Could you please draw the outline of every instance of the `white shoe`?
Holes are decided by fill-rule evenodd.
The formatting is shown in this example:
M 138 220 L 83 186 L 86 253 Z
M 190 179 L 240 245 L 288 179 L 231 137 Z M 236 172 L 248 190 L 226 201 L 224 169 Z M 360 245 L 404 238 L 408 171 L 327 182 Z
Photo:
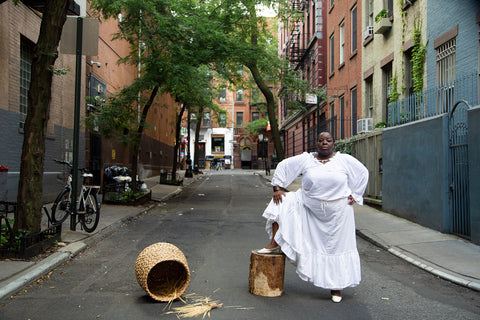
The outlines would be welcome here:
M 279 246 L 270 249 L 264 248 L 257 250 L 257 253 L 262 254 L 276 254 L 281 253 L 281 249 L 280 246 Z
M 342 297 L 341 296 L 333 295 L 332 294 L 331 299 L 334 303 L 340 303 L 342 301 Z

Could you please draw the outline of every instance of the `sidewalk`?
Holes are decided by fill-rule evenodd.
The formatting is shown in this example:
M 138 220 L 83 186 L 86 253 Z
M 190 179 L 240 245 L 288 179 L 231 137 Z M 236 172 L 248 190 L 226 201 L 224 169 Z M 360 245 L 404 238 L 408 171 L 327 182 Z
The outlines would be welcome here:
M 480 292 L 480 247 L 453 235 L 444 234 L 421 226 L 401 218 L 380 211 L 366 205 L 362 206 L 356 205 L 355 210 L 357 234 L 363 238 L 415 265 L 444 279 Z M 67 245 L 56 252 L 39 261 L 24 261 L 20 260 L 0 261 L 0 300 L 4 299 L 18 291 L 85 249 L 88 245 L 93 244 L 120 227 L 129 220 L 154 208 L 158 205 L 154 204 L 146 206 L 123 206 L 102 204 L 101 217 L 98 228 L 91 234 L 80 231 L 70 231 L 66 222 L 62 232 L 62 239 Z M 159 185 L 159 176 L 145 179 L 148 188 L 152 190 L 152 199 L 158 202 L 165 201 L 182 191 L 182 186 Z M 268 177 L 263 170 L 249 170 L 269 180 L 273 177 L 274 169 Z M 302 184 L 299 177 L 288 189 L 295 192 Z M 198 176 L 184 179 L 184 187 L 194 181 Z M 184 171 L 180 172 L 183 177 Z
M 90 245 L 100 240 L 107 235 L 121 227 L 126 222 L 156 207 L 157 203 L 144 206 L 126 206 L 102 204 L 99 225 L 93 233 L 87 233 L 80 230 L 79 226 L 76 232 L 70 230 L 68 220 L 63 224 L 62 233 L 62 242 L 67 245 L 54 253 L 41 260 L 36 261 L 10 260 L 0 261 L 0 301 L 15 293 L 37 279 L 48 273 L 53 269 L 76 255 Z M 165 201 L 181 192 L 183 187 L 178 186 L 163 185 L 159 184 L 159 176 L 143 179 L 152 193 L 152 200 L 159 202 Z M 185 178 L 183 185 L 184 187 L 194 181 L 196 177 L 192 178 Z M 184 171 L 179 171 L 180 176 L 184 177 Z
M 356 230 L 358 235 L 397 256 L 441 278 L 480 292 L 480 247 L 455 235 L 445 234 L 419 225 L 402 218 L 380 211 L 367 205 L 355 205 Z M 301 179 L 297 178 L 289 187 L 289 191 L 297 191 L 301 186 Z M 264 171 L 257 170 L 256 173 L 271 181 L 274 171 L 273 169 L 270 175 L 266 176 Z

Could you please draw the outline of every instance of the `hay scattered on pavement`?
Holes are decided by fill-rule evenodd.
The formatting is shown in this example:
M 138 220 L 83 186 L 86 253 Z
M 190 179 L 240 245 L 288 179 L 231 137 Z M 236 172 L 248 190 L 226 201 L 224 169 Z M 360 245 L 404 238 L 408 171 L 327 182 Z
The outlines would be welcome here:
M 212 300 L 208 297 L 203 297 L 199 296 L 194 293 L 182 296 L 185 299 L 179 298 L 185 305 L 183 306 L 171 308 L 171 301 L 168 305 L 168 309 L 171 311 L 166 312 L 166 314 L 176 314 L 178 318 L 190 318 L 202 316 L 202 320 L 206 317 L 210 318 L 210 310 L 218 308 L 233 308 L 239 310 L 250 310 L 254 309 L 253 307 L 231 306 L 223 306 L 223 304 L 216 300 Z
M 197 317 L 203 314 L 202 319 L 203 319 L 208 315 L 210 318 L 210 310 L 217 308 L 221 308 L 222 304 L 217 301 L 210 300 L 210 298 L 206 297 L 203 298 L 201 297 L 194 298 L 192 303 L 189 303 L 183 300 L 186 304 L 185 306 L 177 307 L 173 308 L 172 311 L 169 311 L 165 314 L 176 314 L 180 318 L 188 318 Z

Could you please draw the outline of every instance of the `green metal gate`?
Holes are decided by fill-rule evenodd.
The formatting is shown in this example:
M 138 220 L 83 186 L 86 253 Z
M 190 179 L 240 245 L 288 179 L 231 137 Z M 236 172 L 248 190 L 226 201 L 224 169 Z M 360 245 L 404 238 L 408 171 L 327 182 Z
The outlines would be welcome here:
M 468 156 L 468 121 L 467 112 L 470 107 L 468 103 L 464 100 L 458 100 L 449 113 L 449 147 L 450 155 L 449 159 L 450 167 L 450 174 L 449 174 L 451 226 L 451 232 L 467 238 L 471 236 L 470 224 L 469 195 L 469 179 Z

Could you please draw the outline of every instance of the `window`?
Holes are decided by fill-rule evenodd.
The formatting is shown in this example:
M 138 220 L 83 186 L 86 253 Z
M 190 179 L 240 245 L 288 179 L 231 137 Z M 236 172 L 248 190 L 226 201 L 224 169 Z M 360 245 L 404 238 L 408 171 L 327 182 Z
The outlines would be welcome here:
M 355 6 L 351 11 L 351 51 L 352 53 L 356 51 L 357 49 L 357 7 Z
M 373 116 L 373 76 L 369 76 L 365 81 L 365 102 L 367 107 L 368 115 L 367 113 L 367 118 L 372 118 Z
M 252 88 L 251 92 L 252 96 L 252 101 L 254 102 L 258 102 L 260 99 L 260 93 L 258 88 Z
M 243 89 L 240 89 L 236 91 L 236 101 L 244 101 L 244 94 Z
M 28 96 L 29 88 L 31 80 L 31 70 L 32 60 L 33 56 L 34 44 L 27 39 L 22 37 L 21 41 L 20 50 L 20 107 L 19 105 L 20 118 L 19 127 L 23 129 L 25 120 L 27 115 L 28 101 Z
M 334 103 L 331 103 L 330 106 L 330 130 L 329 130 L 333 136 L 334 139 L 336 139 L 336 125 L 335 107 Z
M 344 125 L 345 118 L 345 114 L 344 116 L 345 110 L 345 101 L 344 96 L 341 96 L 340 99 L 340 116 L 339 114 L 340 122 L 340 139 L 344 139 L 345 137 L 345 123 Z
M 456 38 L 454 38 L 440 45 L 436 49 L 436 83 L 442 87 L 439 99 L 439 112 L 448 112 L 453 105 L 455 99 L 454 94 L 455 63 L 456 57 Z
M 226 101 L 226 89 L 225 87 L 221 87 L 219 90 L 219 101 L 224 102 Z
M 367 19 L 368 23 L 367 26 L 373 26 L 374 24 L 373 4 L 373 0 L 367 0 Z
M 102 81 L 98 78 L 92 74 L 90 74 L 89 77 L 89 88 L 90 104 L 91 104 L 97 107 L 103 105 L 101 104 L 105 101 L 106 95 L 106 90 L 107 86 L 105 82 Z
M 393 0 L 387 0 L 387 7 L 388 13 L 388 17 L 392 17 L 393 15 Z
M 217 153 L 224 152 L 224 140 L 225 140 L 224 136 L 212 136 L 211 141 L 212 149 L 212 153 Z
M 453 80 L 455 76 L 455 69 L 456 47 L 456 38 L 453 38 L 436 48 L 436 76 L 437 84 L 442 84 Z
M 382 70 L 383 70 L 383 100 L 384 102 L 382 108 L 383 106 L 383 110 L 382 114 L 387 115 L 387 108 L 389 101 L 389 96 L 392 90 L 391 84 L 392 74 L 392 61 L 384 66 Z M 385 118 L 381 120 L 384 122 Z
M 334 0 L 330 0 L 330 8 L 334 7 Z
M 339 56 L 339 63 L 340 65 L 344 63 L 345 61 L 344 53 L 345 49 L 345 45 L 344 30 L 344 22 L 342 22 L 340 26 L 339 39 L 339 51 L 340 49 Z
M 243 125 L 243 112 L 236 112 L 236 126 L 238 127 L 242 127 Z
M 210 127 L 210 114 L 211 113 L 207 112 L 205 113 L 204 113 L 202 121 L 203 127 Z
M 219 127 L 226 127 L 226 114 L 227 113 L 223 112 L 221 114 L 220 112 L 219 119 Z
M 330 65 L 329 72 L 332 73 L 333 73 L 335 69 L 334 64 L 334 49 L 335 45 L 334 40 L 334 36 L 333 34 L 330 38 L 330 61 L 329 59 Z
M 351 115 L 352 119 L 351 123 L 352 129 L 352 136 L 357 134 L 357 126 L 356 128 L 357 122 L 356 124 L 357 118 L 357 89 L 356 87 L 351 89 Z
M 404 82 L 407 95 L 409 95 L 413 94 L 413 71 L 412 54 L 412 50 L 410 49 L 405 51 L 404 52 L 404 63 L 405 61 L 404 68 L 404 75 L 405 77 Z
M 259 112 L 254 111 L 253 113 L 252 111 L 252 116 L 251 121 L 254 121 L 259 119 L 260 118 L 259 116 Z

